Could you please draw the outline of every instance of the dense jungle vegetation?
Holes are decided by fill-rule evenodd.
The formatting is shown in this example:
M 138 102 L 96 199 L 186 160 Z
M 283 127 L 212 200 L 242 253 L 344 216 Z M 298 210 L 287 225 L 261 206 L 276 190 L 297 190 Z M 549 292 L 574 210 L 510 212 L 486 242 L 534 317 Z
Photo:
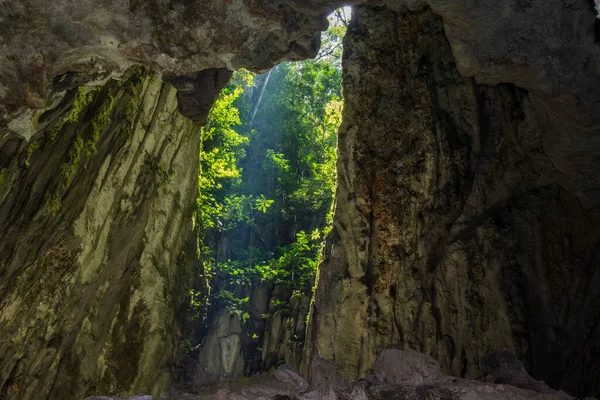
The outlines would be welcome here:
M 310 294 L 315 282 L 315 276 L 324 239 L 331 228 L 336 180 L 337 131 L 341 121 L 342 104 L 341 69 L 342 41 L 347 25 L 346 14 L 339 9 L 330 19 L 330 29 L 323 33 L 321 51 L 315 59 L 297 63 L 283 63 L 265 74 L 256 75 L 244 70 L 234 72 L 233 78 L 217 99 L 202 130 L 203 141 L 200 154 L 199 191 L 195 220 L 202 283 L 190 293 L 191 320 L 186 322 L 194 333 L 182 343 L 184 355 L 199 348 L 211 321 L 223 310 L 238 314 L 246 325 L 245 331 L 251 344 L 250 358 L 259 363 L 264 324 L 250 319 L 249 294 L 260 284 L 288 293 L 280 298 L 271 297 L 271 304 L 279 303 L 282 308 L 291 296 Z
M 211 282 L 210 303 L 219 302 L 233 310 L 243 311 L 243 303 L 248 299 L 237 297 L 236 288 L 263 280 L 301 290 L 313 285 L 320 249 L 324 238 L 330 228 L 336 176 L 336 135 L 341 119 L 342 102 L 341 83 L 341 43 L 346 27 L 346 19 L 331 17 L 332 26 L 323 35 L 322 50 L 315 59 L 299 63 L 283 63 L 262 76 L 245 71 L 237 71 L 212 108 L 207 125 L 203 129 L 197 222 L 200 234 L 200 254 L 205 275 Z

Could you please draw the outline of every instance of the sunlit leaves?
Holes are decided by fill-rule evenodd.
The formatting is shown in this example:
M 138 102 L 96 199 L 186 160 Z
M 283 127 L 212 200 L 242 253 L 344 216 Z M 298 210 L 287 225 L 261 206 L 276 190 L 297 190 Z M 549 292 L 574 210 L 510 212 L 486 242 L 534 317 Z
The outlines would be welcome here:
M 202 130 L 203 140 L 200 156 L 201 169 L 199 176 L 199 186 L 200 194 L 197 215 L 202 229 L 214 228 L 228 210 L 227 204 L 222 201 L 225 192 L 231 187 L 240 183 L 241 172 L 238 166 L 238 160 L 244 157 L 245 151 L 244 146 L 248 144 L 249 139 L 235 131 L 234 127 L 241 124 L 239 112 L 234 106 L 234 102 L 238 99 L 243 92 L 243 82 L 249 83 L 252 75 L 246 72 L 235 72 L 233 80 L 237 84 L 231 84 L 222 91 L 209 113 L 207 124 Z
M 235 310 L 244 309 L 243 287 L 259 281 L 267 281 L 296 290 L 312 287 L 323 241 L 331 225 L 331 212 L 336 183 L 336 157 L 337 131 L 342 117 L 341 68 L 341 39 L 345 31 L 346 23 L 334 23 L 330 31 L 323 36 L 323 50 L 316 59 L 298 63 L 284 63 L 272 70 L 269 79 L 246 72 L 237 72 L 212 109 L 205 130 L 199 182 L 200 196 L 197 214 L 204 245 L 210 244 L 213 252 L 203 252 L 205 274 L 214 290 L 211 300 Z
M 268 199 L 263 195 L 261 195 L 260 198 L 256 199 L 255 202 L 255 208 L 260 211 L 264 213 L 266 213 L 270 206 L 273 204 L 274 200 Z
M 219 279 L 237 286 L 246 285 L 258 281 L 269 281 L 282 286 L 296 288 L 308 284 L 315 273 L 318 263 L 317 255 L 321 245 L 321 234 L 318 229 L 309 234 L 303 231 L 297 233 L 295 242 L 275 249 L 275 254 L 264 253 L 258 248 L 250 247 L 245 253 L 243 258 L 215 264 L 212 273 Z
M 274 173 L 280 176 L 290 171 L 290 167 L 289 160 L 286 159 L 284 153 L 275 153 L 275 151 L 271 149 L 267 149 L 265 156 L 265 169 L 270 170 Z
M 316 58 L 317 61 L 327 61 L 339 69 L 341 69 L 342 47 L 342 42 L 346 32 L 349 22 L 349 17 L 350 11 L 348 7 L 344 7 L 336 10 L 329 18 L 329 29 L 325 32 L 322 33 L 322 46 Z
M 326 131 L 329 135 L 334 134 L 335 136 L 335 132 L 341 123 L 342 110 L 343 106 L 343 101 L 334 97 L 330 102 L 326 104 L 325 109 L 325 119 Z

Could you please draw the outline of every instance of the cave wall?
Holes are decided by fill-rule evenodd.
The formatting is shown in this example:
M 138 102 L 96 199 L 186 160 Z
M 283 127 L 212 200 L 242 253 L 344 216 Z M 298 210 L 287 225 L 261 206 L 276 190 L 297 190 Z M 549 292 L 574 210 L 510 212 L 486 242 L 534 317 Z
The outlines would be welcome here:
M 81 398 L 95 393 L 126 395 L 140 392 L 164 395 L 178 372 L 173 364 L 183 363 L 181 351 L 182 335 L 192 332 L 185 311 L 194 260 L 195 242 L 189 238 L 197 193 L 199 129 L 204 120 L 220 89 L 226 84 L 234 68 L 244 67 L 261 72 L 284 60 L 295 60 L 317 55 L 320 31 L 327 25 L 324 13 L 303 11 L 285 1 L 266 2 L 250 0 L 191 2 L 176 0 L 147 2 L 111 0 L 77 2 L 6 1 L 0 9 L 0 179 L 0 398 Z M 133 80 L 121 75 L 139 63 L 151 68 L 154 79 L 145 74 Z
M 465 14 L 450 19 L 454 5 L 427 7 L 357 7 L 344 43 L 344 113 L 339 135 L 338 183 L 334 225 L 319 272 L 317 290 L 311 311 L 304 371 L 309 374 L 312 357 L 319 356 L 334 361 L 344 375 L 351 379 L 364 378 L 383 346 L 399 345 L 433 355 L 452 375 L 479 377 L 479 358 L 496 349 L 506 349 L 517 354 L 534 377 L 579 395 L 598 395 L 600 336 L 600 231 L 595 194 L 598 187 L 595 178 L 582 184 L 580 178 L 599 167 L 589 162 L 592 154 L 574 150 L 580 148 L 594 149 L 598 138 L 596 101 L 597 90 L 569 105 L 559 93 L 550 96 L 540 89 L 528 73 L 507 59 L 516 55 L 509 51 L 503 64 L 479 63 L 495 70 L 495 78 L 505 78 L 515 71 L 512 81 L 531 88 L 485 80 L 478 66 L 465 74 L 465 52 L 452 39 L 454 25 L 465 23 Z M 471 37 L 471 54 L 476 53 L 483 37 Z M 503 24 L 502 14 L 489 25 L 490 32 Z M 570 74 L 583 76 L 581 64 Z M 583 81 L 568 90 L 578 91 Z M 467 15 L 482 11 L 476 6 Z M 578 9 L 576 16 L 589 15 Z
M 320 45 L 320 31 L 327 28 L 326 14 L 301 10 L 290 1 L 234 0 L 189 1 L 185 0 L 86 0 L 75 3 L 69 0 L 34 0 L 30 1 L 4 0 L 0 9 L 0 41 L 3 50 L 0 54 L 0 129 L 16 121 L 28 118 L 29 110 L 44 109 L 53 93 L 52 84 L 57 76 L 77 74 L 77 84 L 96 82 L 119 76 L 132 65 L 143 64 L 165 78 L 193 77 L 198 71 L 211 68 L 227 68 L 231 70 L 242 67 L 258 71 L 265 71 L 282 61 L 303 59 L 315 56 Z
M 59 105 L 40 116 L 32 138 L 27 142 L 17 135 L 5 135 L 1 142 L 3 179 L 0 189 L 0 397 L 10 399 L 75 399 L 98 393 L 126 395 L 142 392 L 158 395 L 166 392 L 170 384 L 171 365 L 177 339 L 175 308 L 183 299 L 186 280 L 189 274 L 181 260 L 187 234 L 192 232 L 193 199 L 197 197 L 198 152 L 201 138 L 199 127 L 177 111 L 176 90 L 136 66 L 121 80 L 111 80 L 102 86 L 81 87 L 69 91 Z

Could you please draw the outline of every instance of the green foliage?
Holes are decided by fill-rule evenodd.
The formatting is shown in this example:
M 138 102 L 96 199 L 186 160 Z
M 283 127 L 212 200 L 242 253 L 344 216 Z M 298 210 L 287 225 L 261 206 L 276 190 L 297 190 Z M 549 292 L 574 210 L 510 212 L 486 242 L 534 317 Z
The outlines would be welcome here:
M 324 60 L 333 64 L 337 67 L 341 69 L 342 47 L 342 41 L 349 23 L 349 8 L 347 7 L 337 9 L 328 19 L 330 25 L 328 30 L 322 33 L 322 46 L 316 58 L 317 61 Z
M 340 55 L 344 26 L 337 27 L 325 37 L 325 44 L 333 51 L 302 63 L 284 63 L 265 75 L 255 77 L 247 72 L 237 72 L 217 100 L 202 131 L 203 141 L 200 162 L 199 187 L 200 193 L 196 215 L 201 234 L 199 253 L 202 257 L 205 275 L 210 282 L 211 291 L 207 304 L 214 308 L 225 307 L 243 316 L 247 306 L 244 288 L 265 281 L 303 293 L 313 286 L 323 240 L 330 229 L 332 206 L 336 183 L 336 160 L 337 130 L 341 121 L 342 101 Z
M 180 349 L 180 353 L 182 357 L 187 358 L 191 357 L 192 354 L 200 348 L 199 344 L 194 345 L 191 339 L 189 338 L 185 338 L 179 343 Z
M 190 289 L 190 306 L 194 308 L 199 308 L 203 306 L 202 299 L 202 295 L 198 292 L 197 292 L 192 289 L 191 291 Z
M 260 198 L 256 199 L 255 202 L 255 209 L 256 209 L 264 213 L 266 213 L 269 208 L 274 202 L 274 200 L 270 200 L 268 199 L 263 195 L 261 195 Z
M 273 252 L 266 253 L 255 247 L 251 247 L 246 250 L 241 258 L 224 262 L 216 262 L 210 270 L 212 278 L 216 278 L 236 286 L 247 285 L 255 281 L 269 281 L 285 287 L 301 287 L 309 282 L 314 276 L 318 262 L 318 253 L 321 243 L 319 230 L 315 230 L 311 235 L 302 231 L 296 234 L 296 241 L 288 245 L 280 247 Z
M 96 153 L 96 145 L 100 138 L 101 133 L 103 132 L 110 123 L 110 116 L 114 107 L 115 100 L 109 89 L 106 99 L 99 108 L 91 120 L 92 131 L 89 138 L 85 143 L 84 154 L 88 157 Z
M 324 229 L 323 221 L 315 226 L 312 222 L 316 215 L 325 216 L 330 210 L 335 189 L 337 129 L 341 121 L 342 102 L 341 97 L 341 71 L 328 57 L 317 61 L 310 60 L 303 63 L 279 65 L 272 73 L 262 103 L 258 105 L 258 116 L 247 133 L 251 140 L 247 158 L 241 161 L 245 191 L 252 194 L 258 194 L 257 188 L 269 191 L 264 195 L 275 200 L 271 213 L 275 218 L 275 223 L 283 229 L 292 228 L 291 231 L 311 230 L 315 228 Z
M 283 177 L 290 172 L 290 164 L 283 153 L 277 153 L 272 149 L 267 149 L 266 151 L 264 169 L 268 172 L 276 175 L 280 178 L 277 179 L 281 182 Z
M 29 143 L 29 144 L 26 150 L 26 156 L 23 163 L 24 167 L 27 168 L 30 166 L 31 157 L 34 152 L 39 149 L 39 142 L 35 139 Z
M 5 177 L 4 179 L 5 170 L 4 168 L 0 168 L 0 184 L 1 186 L 4 182 Z
M 197 213 L 201 229 L 205 230 L 214 227 L 218 224 L 223 225 L 229 217 L 236 216 L 237 220 L 243 219 L 243 210 L 249 208 L 250 198 L 243 196 L 227 196 L 228 191 L 240 183 L 241 171 L 238 167 L 237 160 L 245 156 L 244 146 L 248 144 L 248 139 L 235 131 L 233 127 L 241 124 L 238 111 L 233 105 L 244 91 L 242 84 L 231 84 L 223 90 L 210 111 L 207 125 L 201 129 L 203 141 L 200 158 L 201 169 L 199 177 L 199 188 L 200 194 Z M 247 72 L 235 72 L 234 81 L 240 81 L 251 82 Z M 230 225 L 231 221 L 226 224 Z

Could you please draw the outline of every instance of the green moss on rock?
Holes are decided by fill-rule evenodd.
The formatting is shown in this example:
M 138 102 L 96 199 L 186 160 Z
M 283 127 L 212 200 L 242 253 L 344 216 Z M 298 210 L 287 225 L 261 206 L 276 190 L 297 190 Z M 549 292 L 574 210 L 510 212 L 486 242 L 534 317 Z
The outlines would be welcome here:
M 96 145 L 100 138 L 101 133 L 110 125 L 110 116 L 114 107 L 115 100 L 109 88 L 106 99 L 98 109 L 91 122 L 92 131 L 88 140 L 86 141 L 84 149 L 84 155 L 89 157 L 96 153 Z
M 176 338 L 171 329 L 174 310 L 170 309 L 175 287 L 187 288 L 187 279 L 171 269 L 182 240 L 169 232 L 186 231 L 196 189 L 198 164 L 197 151 L 200 139 L 196 129 L 177 113 L 176 89 L 166 85 L 151 85 L 143 68 L 137 68 L 138 73 L 126 74 L 126 86 L 113 79 L 100 88 L 73 89 L 59 105 L 40 118 L 37 134 L 20 148 L 19 161 L 21 168 L 26 157 L 32 168 L 4 171 L 5 185 L 21 179 L 23 187 L 45 188 L 45 192 L 13 202 L 15 209 L 28 209 L 32 226 L 17 232 L 23 235 L 40 231 L 40 240 L 32 242 L 32 249 L 21 246 L 0 262 L 0 270 L 19 270 L 18 278 L 10 282 L 9 305 L 1 315 L 11 322 L 2 325 L 4 336 L 15 339 L 4 343 L 2 353 L 8 369 L 20 362 L 25 373 L 15 375 L 14 382 L 22 389 L 14 395 L 21 399 L 54 398 L 81 398 L 98 393 L 125 397 L 142 392 L 161 397 L 168 391 Z M 168 190 L 156 190 L 158 186 L 171 177 Z M 145 235 L 122 241 L 133 230 Z M 138 154 L 145 151 L 151 155 L 148 163 Z M 129 124 L 134 138 L 128 140 L 126 128 Z M 163 254 L 168 258 L 156 261 L 153 254 Z
M 149 74 L 149 70 L 144 66 L 135 66 L 130 69 L 126 75 L 127 79 L 119 82 L 119 87 L 124 89 L 131 95 L 125 107 L 125 111 L 127 124 L 126 130 L 128 137 L 131 137 L 135 121 L 135 117 L 140 106 L 140 102 L 141 96 L 138 87 L 144 84 L 147 78 L 150 77 L 152 83 L 156 79 Z
M 58 135 L 62 132 L 67 123 L 76 123 L 80 120 L 80 116 L 94 100 L 96 95 L 100 92 L 100 87 L 95 87 L 89 90 L 86 86 L 82 86 L 77 89 L 72 102 L 72 106 L 69 112 L 50 132 L 50 139 L 55 140 Z
M 146 155 L 146 163 L 156 174 L 163 183 L 168 182 L 175 175 L 174 171 L 168 169 L 161 164 L 153 157 L 149 155 Z
M 59 210 L 60 210 L 62 202 L 62 197 L 58 189 L 57 189 L 50 193 L 51 192 L 46 193 L 45 202 L 48 210 L 54 217 Z
M 31 158 L 34 152 L 40 148 L 39 143 L 37 140 L 32 140 L 29 144 L 26 151 L 26 156 L 23 163 L 24 167 L 27 168 L 30 166 Z
M 84 143 L 82 138 L 78 135 L 77 135 L 68 154 L 68 160 L 61 165 L 61 182 L 58 187 L 51 193 L 47 193 L 45 199 L 47 207 L 51 214 L 54 215 L 60 210 L 62 203 L 62 194 L 70 185 L 78 169 L 80 162 L 82 153 L 84 149 Z
M 63 163 L 61 166 L 61 171 L 63 180 L 62 184 L 62 188 L 65 189 L 70 185 L 76 172 L 80 162 L 82 152 L 84 147 L 84 143 L 81 137 L 77 136 L 69 153 L 67 162 Z
M 73 101 L 73 106 L 70 112 L 67 117 L 68 122 L 74 123 L 79 121 L 79 116 L 90 103 L 94 100 L 95 94 L 99 92 L 100 88 L 98 87 L 93 88 L 88 92 L 86 86 L 82 86 L 77 89 L 77 92 Z

